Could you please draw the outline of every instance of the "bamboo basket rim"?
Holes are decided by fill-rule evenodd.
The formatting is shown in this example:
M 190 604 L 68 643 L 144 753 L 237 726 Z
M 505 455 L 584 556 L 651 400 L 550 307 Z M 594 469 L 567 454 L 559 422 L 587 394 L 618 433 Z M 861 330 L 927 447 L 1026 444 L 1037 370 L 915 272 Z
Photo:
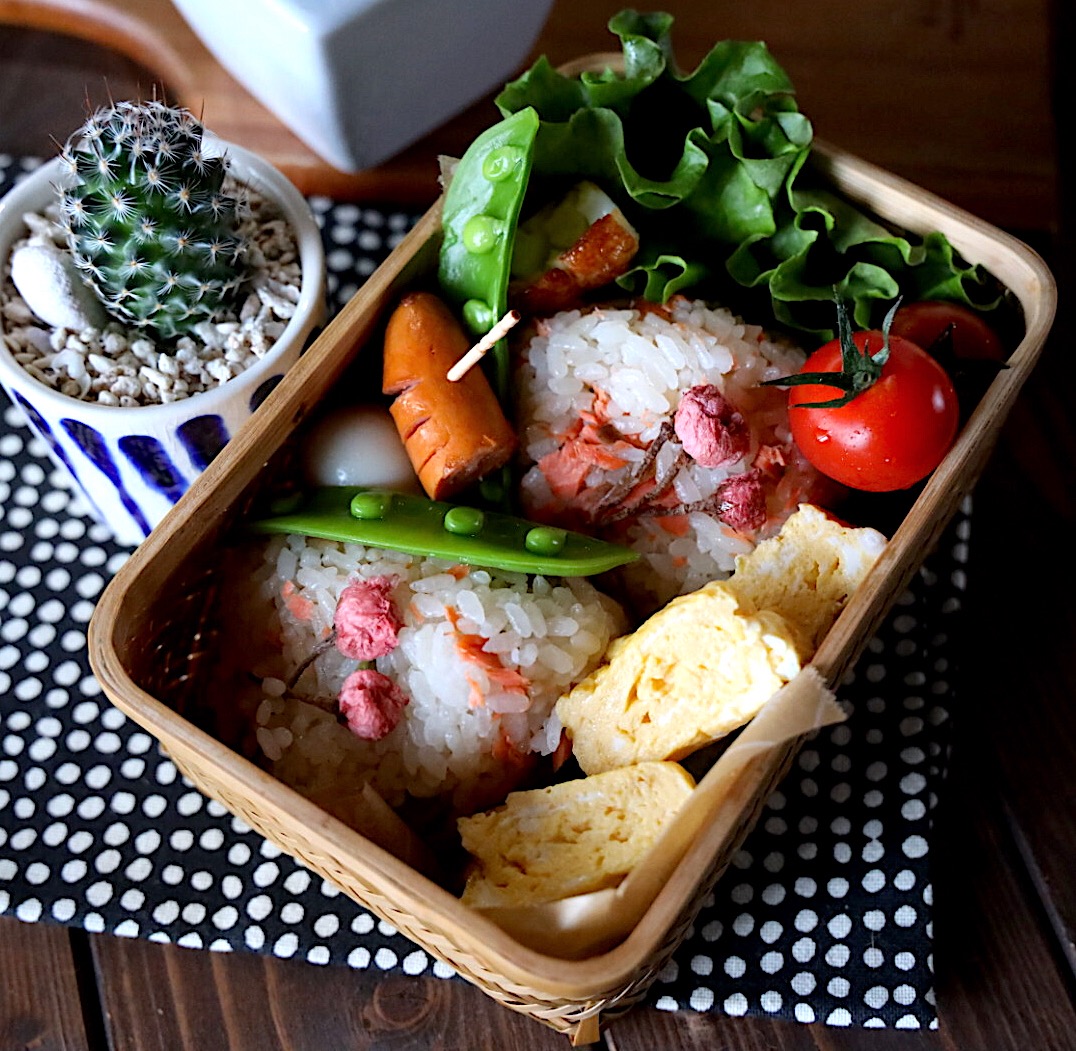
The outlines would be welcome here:
M 168 746 L 169 741 L 230 780 L 251 798 L 268 800 L 304 826 L 304 832 L 328 852 L 354 858 L 395 904 L 431 930 L 449 930 L 454 940 L 503 977 L 555 996 L 589 1003 L 637 977 L 658 950 L 715 859 L 728 832 L 725 821 L 712 823 L 679 863 L 674 874 L 628 937 L 610 950 L 576 961 L 533 951 L 426 877 L 330 815 L 139 687 L 123 660 L 126 645 L 138 641 L 138 619 L 181 561 L 177 549 L 189 555 L 203 525 L 222 522 L 233 499 L 253 481 L 266 449 L 276 450 L 316 403 L 305 392 L 326 367 L 313 348 L 328 340 L 333 357 L 330 368 L 341 368 L 340 334 L 372 303 L 382 305 L 393 288 L 404 282 L 439 229 L 440 200 L 433 205 L 337 315 L 250 420 L 107 585 L 88 626 L 90 665 L 111 702 Z M 934 512 L 975 480 L 999 428 L 1041 352 L 1057 309 L 1057 291 L 1053 276 L 1038 254 L 1014 237 L 900 177 L 817 139 L 811 153 L 838 189 L 912 233 L 942 230 L 965 259 L 981 263 L 1009 288 L 1024 310 L 1024 336 L 982 399 L 943 464 L 935 471 L 871 572 L 830 631 L 812 662 L 829 683 L 881 621 L 899 591 L 895 579 L 913 574 L 938 523 Z

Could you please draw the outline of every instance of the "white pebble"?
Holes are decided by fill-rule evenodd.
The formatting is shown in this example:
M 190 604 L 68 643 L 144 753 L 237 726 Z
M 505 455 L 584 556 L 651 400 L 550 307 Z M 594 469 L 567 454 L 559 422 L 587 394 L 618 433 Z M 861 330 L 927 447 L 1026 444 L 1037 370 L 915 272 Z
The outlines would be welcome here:
M 231 378 L 231 370 L 225 360 L 221 358 L 216 358 L 207 363 L 206 370 L 212 377 L 222 383 Z
M 104 309 L 91 290 L 82 281 L 68 253 L 52 244 L 44 242 L 30 242 L 15 249 L 11 256 L 11 278 L 20 295 L 36 316 L 49 325 L 80 331 L 84 329 L 103 327 L 106 317 Z

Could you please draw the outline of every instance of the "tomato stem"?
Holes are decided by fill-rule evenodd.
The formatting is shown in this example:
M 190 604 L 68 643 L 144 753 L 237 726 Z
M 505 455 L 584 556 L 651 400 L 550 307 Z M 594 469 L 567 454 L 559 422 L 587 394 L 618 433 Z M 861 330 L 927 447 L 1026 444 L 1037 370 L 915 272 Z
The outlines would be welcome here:
M 773 380 L 764 381 L 763 385 L 787 387 L 801 385 L 824 385 L 833 387 L 844 392 L 840 397 L 822 401 L 798 404 L 796 408 L 838 408 L 844 406 L 877 382 L 890 355 L 889 331 L 900 301 L 899 297 L 884 318 L 881 331 L 883 345 L 872 354 L 867 340 L 861 350 L 855 342 L 849 312 L 836 287 L 834 293 L 837 314 L 837 325 L 842 357 L 842 367 L 840 372 L 800 373 Z

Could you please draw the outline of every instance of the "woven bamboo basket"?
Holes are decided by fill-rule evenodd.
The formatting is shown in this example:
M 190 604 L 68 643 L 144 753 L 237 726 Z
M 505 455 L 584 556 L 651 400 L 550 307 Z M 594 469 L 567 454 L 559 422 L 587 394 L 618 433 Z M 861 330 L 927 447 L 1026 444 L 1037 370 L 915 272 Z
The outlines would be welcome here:
M 502 1004 L 568 1034 L 576 1045 L 597 1039 L 599 1026 L 638 1003 L 686 934 L 699 909 L 802 743 L 795 740 L 749 766 L 742 785 L 744 806 L 721 809 L 693 843 L 638 924 L 618 946 L 580 960 L 549 957 L 527 947 L 421 874 L 352 830 L 205 731 L 190 716 L 214 653 L 222 616 L 214 601 L 215 566 L 223 540 L 243 516 L 295 428 L 313 412 L 358 353 L 376 354 L 376 335 L 400 292 L 436 266 L 441 211 L 436 203 L 333 320 L 249 422 L 112 580 L 98 604 L 88 635 L 92 667 L 112 703 L 158 739 L 177 765 L 200 789 Z M 823 642 L 812 664 L 834 688 L 884 618 L 980 474 L 1007 415 L 1043 347 L 1057 306 L 1053 275 L 1036 254 L 1018 240 L 883 170 L 818 142 L 813 158 L 838 192 L 909 233 L 941 230 L 968 261 L 980 263 L 1010 289 L 1024 313 L 1024 335 L 969 419 L 949 454 L 922 489 L 874 567 Z

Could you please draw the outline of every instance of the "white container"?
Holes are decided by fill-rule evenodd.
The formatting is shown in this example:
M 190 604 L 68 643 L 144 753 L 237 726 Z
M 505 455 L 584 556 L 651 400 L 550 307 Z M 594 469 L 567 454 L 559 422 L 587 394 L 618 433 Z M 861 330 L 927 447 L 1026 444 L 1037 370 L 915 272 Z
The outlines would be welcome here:
M 278 170 L 253 153 L 206 135 L 206 152 L 225 152 L 230 160 L 230 175 L 276 203 L 294 231 L 301 259 L 302 285 L 296 312 L 270 350 L 255 364 L 221 386 L 172 403 L 128 408 L 103 405 L 63 395 L 33 378 L 0 341 L 0 384 L 26 416 L 33 431 L 44 440 L 56 465 L 69 474 L 95 518 L 109 527 L 119 543 L 136 547 L 155 527 L 210 461 L 245 422 L 294 363 L 325 316 L 325 260 L 320 231 L 305 198 Z M 6 266 L 13 244 L 27 233 L 23 215 L 41 212 L 56 199 L 55 184 L 64 180 L 63 162 L 58 158 L 37 168 L 0 200 L 0 263 Z
M 240 0 L 172 0 L 177 9 L 221 65 L 314 152 L 343 172 L 359 172 L 388 159 L 502 84 L 521 69 L 548 15 L 553 0 Z

